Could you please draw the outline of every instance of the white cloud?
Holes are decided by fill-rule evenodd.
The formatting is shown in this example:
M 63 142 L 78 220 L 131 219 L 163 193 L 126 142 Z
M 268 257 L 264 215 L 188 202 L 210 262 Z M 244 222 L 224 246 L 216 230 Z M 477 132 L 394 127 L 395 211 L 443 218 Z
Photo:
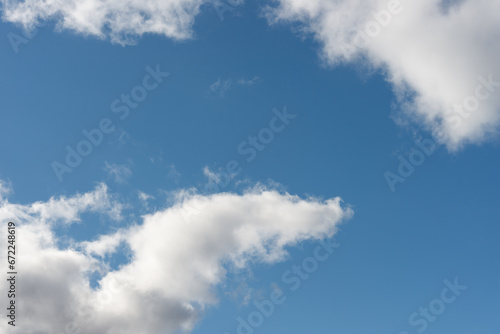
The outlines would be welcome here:
M 203 173 L 206 178 L 208 179 L 208 183 L 211 184 L 217 184 L 221 181 L 220 176 L 219 174 L 213 171 L 207 166 L 206 165 L 203 169 Z
M 254 78 L 249 79 L 241 78 L 237 80 L 229 79 L 222 79 L 220 78 L 216 81 L 210 85 L 209 94 L 222 98 L 225 96 L 228 91 L 232 89 L 234 85 L 245 86 L 252 86 L 256 84 L 261 79 L 257 76 L 252 77 Z
M 154 196 L 141 191 L 138 192 L 138 197 L 141 202 L 144 209 L 148 211 L 150 210 L 149 203 L 150 201 L 155 199 L 155 197 Z
M 109 37 L 113 42 L 123 44 L 133 44 L 136 37 L 149 33 L 159 34 L 174 39 L 185 39 L 191 36 L 191 30 L 195 17 L 200 11 L 200 6 L 209 0 L 144 0 L 140 1 L 128 0 L 117 1 L 111 0 L 68 0 L 64 1 L 46 0 L 28 0 L 22 1 L 2 0 L 4 12 L 4 20 L 21 24 L 28 28 L 32 28 L 47 20 L 52 20 L 56 21 L 58 29 L 72 30 L 78 33 L 104 38 Z
M 141 191 L 139 191 L 138 194 L 138 198 L 142 201 L 146 202 L 150 200 L 150 199 L 154 199 L 155 197 L 151 195 L 145 193 Z
M 119 245 L 126 239 L 126 235 L 121 229 L 119 231 L 113 234 L 100 236 L 97 240 L 93 241 L 84 241 L 78 244 L 86 254 L 95 255 L 102 257 L 114 253 Z
M 36 215 L 18 215 L 18 211 L 29 212 L 34 205 L 14 205 L 5 201 L 0 208 L 1 218 L 14 220 L 18 226 L 17 235 L 20 248 L 18 269 L 23 278 L 19 283 L 18 307 L 24 313 L 18 329 L 27 334 L 40 334 L 72 332 L 77 328 L 84 333 L 161 333 L 166 334 L 192 329 L 203 309 L 217 303 L 216 286 L 225 280 L 227 271 L 238 269 L 249 269 L 253 263 L 274 263 L 283 260 L 287 254 L 286 249 L 303 241 L 330 237 L 336 232 L 338 224 L 352 215 L 351 210 L 342 207 L 339 198 L 325 200 L 305 199 L 261 187 L 252 189 L 241 195 L 225 193 L 206 196 L 188 192 L 170 207 L 145 216 L 142 223 L 109 235 L 100 236 L 94 241 L 80 243 L 78 247 L 61 248 L 49 222 L 59 217 L 59 213 L 40 221 Z M 132 252 L 131 262 L 111 271 L 102 259 L 93 257 L 113 254 L 121 243 L 126 243 Z M 82 204 L 84 198 L 95 198 L 95 193 L 102 193 L 104 185 L 93 192 L 64 199 L 73 215 L 71 221 L 79 221 L 79 214 L 93 207 Z M 191 216 L 187 222 L 181 212 L 194 201 L 199 201 L 202 196 L 207 204 L 198 214 Z M 97 288 L 90 287 L 89 274 L 96 271 L 103 273 Z M 110 206 L 99 208 L 102 213 L 114 211 Z M 4 320 L 0 325 L 0 330 L 5 330 L 7 325 Z M 7 281 L 1 280 L 0 289 L 4 289 Z M 0 252 L 0 261 L 5 262 L 5 254 Z M 38 202 L 42 206 L 49 204 Z
M 174 164 L 170 164 L 172 165 L 168 166 L 168 172 L 167 176 L 172 179 L 175 183 L 178 183 L 181 177 L 181 173 L 177 170 Z
M 14 221 L 39 222 L 42 224 L 51 224 L 58 223 L 69 224 L 81 221 L 79 215 L 83 212 L 90 212 L 104 214 L 114 220 L 121 220 L 122 205 L 117 201 L 108 192 L 108 187 L 104 184 L 99 184 L 94 191 L 83 194 L 79 194 L 69 197 L 51 198 L 45 202 L 36 202 L 29 205 L 10 204 L 6 198 L 1 204 L 0 211 L 0 217 L 1 221 L 10 220 Z
M 390 5 L 393 0 L 276 0 L 278 8 L 269 8 L 266 12 L 270 22 L 300 23 L 305 33 L 311 34 L 323 45 L 322 58 L 331 65 L 354 62 L 362 60 L 386 73 L 388 81 L 392 83 L 401 107 L 400 119 L 410 118 L 425 126 L 442 143 L 452 150 L 459 148 L 467 143 L 478 143 L 497 133 L 500 120 L 500 87 L 494 87 L 496 92 L 489 92 L 483 88 L 476 89 L 481 83 L 478 77 L 487 78 L 491 75 L 493 81 L 500 82 L 500 65 L 497 61 L 500 55 L 500 0 L 401 0 L 401 11 L 394 9 L 389 24 L 382 23 L 383 27 L 377 32 L 376 18 L 372 14 L 400 7 Z M 21 24 L 28 28 L 32 28 L 47 20 L 56 20 L 58 29 L 68 29 L 87 35 L 93 35 L 102 38 L 110 37 L 113 42 L 125 44 L 133 43 L 135 38 L 146 33 L 160 34 L 175 39 L 185 39 L 190 37 L 193 23 L 203 4 L 215 4 L 210 0 L 146 0 L 142 1 L 86 0 L 80 1 L 28 0 L 22 1 L 2 0 L 4 20 Z M 211 85 L 211 93 L 221 97 L 231 88 L 233 81 L 219 79 Z M 490 95 L 476 106 L 474 96 L 478 92 Z M 472 112 L 454 106 L 467 104 Z M 243 79 L 235 83 L 250 84 L 253 80 Z M 387 19 L 382 14 L 377 20 L 382 21 Z M 369 36 L 363 44 L 361 37 Z M 367 34 L 366 27 L 372 29 Z
M 330 65 L 360 61 L 364 61 L 385 72 L 399 98 L 405 117 L 409 117 L 426 126 L 438 140 L 453 150 L 467 143 L 477 143 L 497 132 L 500 119 L 500 87 L 486 99 L 481 101 L 479 106 L 466 117 L 451 111 L 456 104 L 471 103 L 480 82 L 477 78 L 492 75 L 494 81 L 500 82 L 500 34 L 500 0 L 466 0 L 456 1 L 422 0 L 416 1 L 402 0 L 400 6 L 391 7 L 394 1 L 382 0 L 369 1 L 357 0 L 278 0 L 278 7 L 267 9 L 266 14 L 271 22 L 301 23 L 304 33 L 313 35 L 322 45 L 322 57 Z M 373 14 L 384 10 L 387 15 L 387 9 L 393 9 L 389 24 L 379 25 Z M 485 88 L 481 88 L 482 95 L 489 93 Z M 390 20 L 379 16 L 379 22 Z
M 230 90 L 232 86 L 232 81 L 231 79 L 223 80 L 219 77 L 218 80 L 210 85 L 210 92 L 215 95 L 219 97 L 224 97 L 226 92 Z
M 255 76 L 251 79 L 240 78 L 237 82 L 240 85 L 248 86 L 252 86 L 257 83 L 260 79 L 258 76 Z
M 126 179 L 130 178 L 132 174 L 132 172 L 130 168 L 126 165 L 111 164 L 106 161 L 103 170 L 118 183 L 122 183 L 126 181 Z
M 8 197 L 12 191 L 12 188 L 10 183 L 2 180 L 0 180 L 0 201 L 4 198 Z

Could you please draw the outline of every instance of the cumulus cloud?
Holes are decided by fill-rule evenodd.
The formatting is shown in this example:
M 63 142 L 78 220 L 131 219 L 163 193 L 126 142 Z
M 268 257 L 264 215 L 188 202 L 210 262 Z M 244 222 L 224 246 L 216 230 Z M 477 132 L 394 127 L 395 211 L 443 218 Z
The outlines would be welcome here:
M 140 1 L 128 0 L 119 1 L 107 0 L 68 0 L 64 1 L 46 0 L 26 0 L 22 1 L 10 0 L 1 0 L 4 11 L 4 20 L 20 24 L 30 29 L 47 20 L 55 20 L 58 29 L 71 30 L 86 35 L 90 35 L 102 38 L 108 37 L 114 42 L 122 44 L 133 44 L 136 37 L 149 33 L 159 34 L 174 39 L 185 39 L 191 36 L 191 30 L 195 16 L 199 13 L 201 4 L 211 2 L 207 0 L 144 0 Z
M 104 257 L 111 254 L 115 252 L 117 248 L 126 238 L 126 234 L 123 230 L 119 230 L 113 234 L 105 235 L 100 236 L 97 240 L 93 241 L 84 241 L 79 243 L 79 248 L 83 249 L 86 254 L 95 255 L 100 257 Z
M 106 184 L 99 184 L 93 191 L 68 197 L 51 198 L 45 202 L 40 201 L 26 205 L 9 203 L 8 197 L 0 198 L 0 222 L 15 222 L 17 226 L 16 239 L 16 247 L 17 271 L 22 272 L 23 280 L 17 282 L 18 293 L 16 294 L 17 306 L 23 308 L 23 333 L 58 333 L 55 328 L 63 328 L 66 324 L 65 319 L 69 319 L 71 313 L 80 301 L 74 298 L 75 294 L 81 296 L 85 293 L 90 293 L 87 276 L 90 272 L 102 270 L 100 264 L 94 259 L 72 249 L 59 249 L 57 245 L 59 240 L 55 236 L 53 230 L 56 226 L 77 223 L 81 223 L 81 214 L 88 212 L 98 214 L 113 220 L 121 219 L 122 205 L 109 193 Z M 1 240 L 7 240 L 6 229 L 2 228 L 0 232 Z M 0 285 L 1 291 L 7 291 L 6 281 L 4 279 Z M 0 329 L 6 331 L 8 326 L 6 322 L 1 322 Z M 7 263 L 6 254 L 2 253 L 0 257 L 0 261 Z M 55 322 L 42 321 L 45 317 Z M 50 301 L 50 307 L 46 307 L 45 301 Z M 64 329 L 59 332 L 64 333 Z
M 372 1 L 356 0 L 276 0 L 277 6 L 267 8 L 266 14 L 270 22 L 299 24 L 303 33 L 312 35 L 322 46 L 322 58 L 330 65 L 362 61 L 385 72 L 388 80 L 392 84 L 400 102 L 400 120 L 409 118 L 423 125 L 434 134 L 437 140 L 454 150 L 468 143 L 478 143 L 497 132 L 500 119 L 500 68 L 500 0 L 471 0 L 449 1 L 435 0 L 403 1 L 379 0 Z M 484 84 L 491 80 L 497 84 Z
M 171 333 L 191 330 L 198 319 L 202 310 L 217 303 L 216 286 L 223 282 L 229 272 L 250 268 L 255 263 L 275 263 L 286 258 L 288 248 L 303 241 L 327 238 L 334 235 L 339 223 L 351 216 L 351 210 L 342 206 L 339 198 L 325 200 L 307 199 L 263 187 L 255 187 L 242 194 L 223 193 L 206 196 L 192 191 L 186 192 L 171 206 L 144 216 L 141 223 L 95 239 L 61 247 L 53 230 L 53 222 L 62 219 L 59 210 L 34 210 L 33 207 L 53 207 L 55 202 L 69 212 L 64 219 L 65 223 L 78 222 L 84 212 L 92 210 L 114 218 L 116 210 L 112 204 L 102 205 L 97 202 L 113 203 L 105 185 L 100 185 L 91 193 L 24 205 L 12 204 L 5 200 L 0 205 L 0 220 L 16 222 L 20 261 L 18 267 L 23 279 L 19 281 L 18 307 L 22 310 L 22 321 L 19 325 L 22 332 L 28 334 L 92 333 L 133 334 Z M 129 262 L 111 270 L 103 257 L 117 252 L 121 244 L 125 244 L 132 255 Z M 206 204 L 197 214 L 186 217 L 183 213 L 185 207 L 201 200 Z M 90 276 L 100 274 L 97 286 L 90 285 Z M 6 330 L 6 321 L 0 323 L 0 329 Z M 5 253 L 0 253 L 0 261 L 5 262 Z M 3 291 L 7 282 L 2 280 L 0 286 Z
M 96 187 L 94 191 L 83 194 L 78 194 L 71 197 L 62 196 L 58 198 L 51 197 L 47 202 L 38 201 L 28 205 L 13 204 L 8 202 L 8 198 L 1 199 L 0 214 L 0 219 L 3 221 L 7 220 L 18 221 L 26 221 L 32 223 L 38 222 L 41 224 L 54 224 L 58 223 L 65 224 L 71 224 L 80 221 L 80 214 L 83 212 L 90 212 L 103 214 L 113 220 L 121 220 L 122 205 L 112 196 L 108 192 L 108 187 L 101 183 Z

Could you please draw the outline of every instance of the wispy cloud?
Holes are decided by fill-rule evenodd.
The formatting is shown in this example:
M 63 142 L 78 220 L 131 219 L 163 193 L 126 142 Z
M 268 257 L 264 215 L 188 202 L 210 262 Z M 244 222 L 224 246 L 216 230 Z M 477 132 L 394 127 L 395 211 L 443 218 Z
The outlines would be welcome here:
M 148 210 L 150 209 L 149 204 L 150 201 L 155 199 L 155 197 L 154 196 L 141 191 L 138 191 L 138 197 L 143 206 L 144 209 Z
M 176 183 L 178 183 L 179 182 L 181 177 L 181 173 L 177 170 L 174 164 L 170 164 L 172 165 L 168 166 L 168 172 L 167 176 L 171 179 Z
M 254 76 L 253 78 L 249 79 L 242 78 L 238 79 L 237 84 L 241 85 L 250 86 L 255 85 L 258 81 L 259 83 L 260 79 L 258 76 Z
M 210 85 L 210 93 L 213 95 L 220 97 L 224 97 L 226 93 L 226 92 L 230 90 L 232 86 L 232 80 L 230 79 L 224 80 L 220 78 L 218 78 L 218 80 Z
M 208 183 L 214 184 L 218 184 L 220 181 L 220 175 L 217 173 L 213 171 L 207 166 L 206 165 L 203 169 L 203 175 L 208 179 Z
M 253 86 L 261 80 L 258 76 L 254 76 L 253 78 L 249 79 L 241 78 L 237 80 L 229 79 L 221 79 L 219 76 L 218 80 L 211 84 L 209 90 L 209 95 L 214 96 L 221 98 L 225 97 L 226 93 L 232 89 L 236 86 Z
M 139 191 L 138 194 L 138 198 L 142 201 L 146 202 L 150 200 L 150 199 L 154 199 L 155 197 L 151 195 L 145 193 L 141 191 Z
M 111 162 L 111 164 L 106 161 L 104 166 L 103 169 L 115 182 L 119 183 L 123 183 L 129 178 L 132 176 L 132 172 L 130 168 L 130 163 L 126 165 L 112 164 Z
M 12 193 L 12 188 L 11 183 L 6 181 L 0 180 L 0 200 L 1 200 L 6 197 Z

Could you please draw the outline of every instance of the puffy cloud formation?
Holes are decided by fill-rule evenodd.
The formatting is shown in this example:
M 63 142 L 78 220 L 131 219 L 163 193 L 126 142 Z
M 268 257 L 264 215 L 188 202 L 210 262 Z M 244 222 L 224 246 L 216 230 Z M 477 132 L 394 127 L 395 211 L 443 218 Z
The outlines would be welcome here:
M 28 205 L 12 204 L 3 198 L 0 204 L 0 218 L 2 222 L 13 221 L 17 223 L 18 271 L 22 274 L 18 284 L 18 307 L 22 312 L 21 331 L 28 334 L 97 333 L 123 334 L 130 333 L 138 334 L 169 333 L 191 330 L 205 307 L 216 304 L 215 288 L 232 270 L 245 269 L 256 263 L 276 263 L 287 256 L 286 248 L 303 241 L 331 237 L 336 231 L 338 224 L 352 215 L 351 209 L 342 207 L 339 198 L 325 200 L 305 199 L 262 187 L 254 188 L 241 195 L 225 193 L 203 196 L 190 191 L 182 193 L 172 206 L 145 216 L 141 224 L 131 225 L 108 235 L 102 235 L 93 240 L 76 243 L 63 247 L 54 231 L 55 226 L 81 221 L 80 215 L 88 211 L 114 218 L 120 217 L 122 205 L 115 201 L 104 185 L 99 185 L 93 192 L 68 198 L 60 198 Z M 131 254 L 129 262 L 111 270 L 106 257 L 119 251 L 121 245 L 127 247 Z M 97 287 L 90 286 L 90 276 L 100 273 Z M 7 281 L 1 281 L 0 290 L 6 288 Z M 0 323 L 0 329 L 6 330 L 6 321 Z M 2 229 L 0 238 L 5 238 L 6 229 Z M 1 253 L 0 261 L 5 262 L 5 254 Z
M 304 32 L 312 35 L 322 44 L 322 58 L 331 65 L 354 62 L 362 60 L 386 73 L 396 92 L 405 115 L 425 125 L 441 143 L 446 144 L 451 151 L 467 143 L 477 143 L 497 132 L 500 118 L 500 62 L 500 0 L 375 0 L 371 1 L 357 0 L 276 0 L 277 6 L 267 8 L 266 14 L 270 22 L 281 22 L 299 24 Z
M 57 223 L 64 224 L 71 224 L 80 221 L 80 215 L 84 212 L 102 213 L 114 220 L 120 220 L 123 206 L 111 195 L 108 192 L 108 187 L 101 183 L 91 192 L 83 194 L 79 194 L 69 197 L 52 198 L 45 202 L 37 202 L 27 205 L 15 204 L 9 203 L 6 197 L 0 197 L 0 219 L 3 221 L 7 220 L 28 222 L 35 225 L 52 226 Z M 0 181 L 0 188 L 5 187 L 6 182 Z M 8 188 L 7 194 L 11 192 L 12 188 Z
M 30 29 L 46 20 L 56 20 L 59 29 L 66 29 L 87 35 L 91 35 L 103 38 L 109 36 L 113 42 L 124 44 L 134 43 L 134 37 L 149 33 L 160 34 L 175 39 L 184 39 L 191 36 L 191 29 L 195 16 L 199 13 L 201 4 L 209 1 L 199 0 L 143 0 L 139 1 L 129 0 L 116 1 L 112 0 L 28 0 L 22 1 L 2 0 L 4 8 L 4 19 L 12 22 L 19 23 Z

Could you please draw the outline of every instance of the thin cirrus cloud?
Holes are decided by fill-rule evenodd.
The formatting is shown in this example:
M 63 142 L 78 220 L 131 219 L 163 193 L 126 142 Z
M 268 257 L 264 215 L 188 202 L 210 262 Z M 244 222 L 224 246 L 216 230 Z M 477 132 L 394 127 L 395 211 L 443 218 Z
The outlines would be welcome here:
M 71 332 L 94 333 L 173 333 L 180 330 L 189 332 L 199 319 L 204 308 L 217 304 L 216 286 L 223 282 L 229 273 L 251 268 L 251 264 L 262 263 L 272 264 L 286 259 L 287 248 L 307 240 L 317 240 L 333 236 L 341 222 L 351 217 L 353 211 L 343 206 L 339 198 L 325 200 L 307 199 L 259 186 L 240 194 L 224 193 L 204 195 L 184 191 L 172 205 L 144 216 L 140 224 L 123 224 L 122 209 L 127 206 L 117 202 L 105 184 L 100 184 L 91 192 L 70 197 L 52 198 L 48 201 L 23 205 L 10 203 L 7 198 L 0 199 L 0 219 L 16 221 L 20 261 L 18 265 L 23 274 L 23 280 L 19 282 L 19 308 L 23 310 L 22 332 L 42 334 Z M 90 240 L 62 244 L 53 231 L 61 224 L 85 223 L 81 216 L 89 211 L 122 222 L 122 228 Z M 110 268 L 108 258 L 123 250 L 120 246 L 126 247 L 131 255 L 128 262 L 117 268 Z M 201 202 L 205 205 L 195 214 L 186 214 L 191 206 Z M 90 276 L 100 274 L 98 284 L 91 285 Z M 0 289 L 6 288 L 7 280 L 0 281 Z M 7 322 L 1 322 L 0 329 L 6 330 Z M 0 254 L 0 261 L 6 261 L 5 254 Z

